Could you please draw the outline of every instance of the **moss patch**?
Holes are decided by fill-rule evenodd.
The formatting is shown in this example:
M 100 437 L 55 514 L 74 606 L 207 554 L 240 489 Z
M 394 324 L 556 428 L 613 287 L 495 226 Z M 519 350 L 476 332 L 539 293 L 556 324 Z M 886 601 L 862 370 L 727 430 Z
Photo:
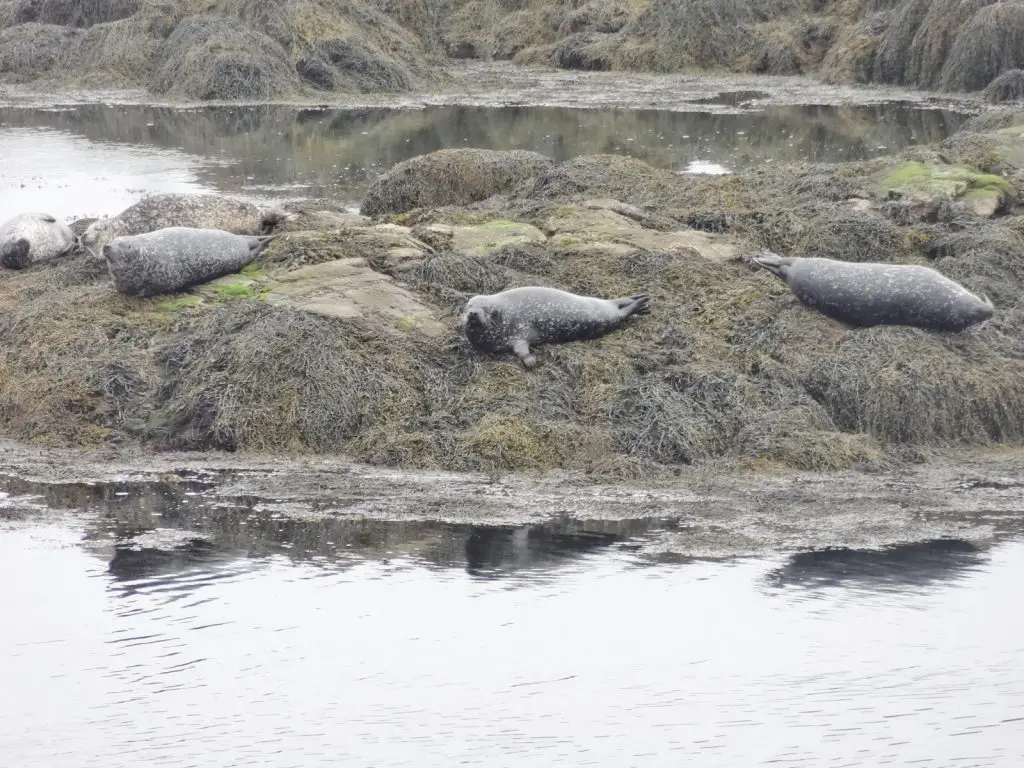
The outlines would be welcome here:
M 1008 181 L 997 175 L 982 173 L 967 165 L 940 166 L 918 162 L 910 162 L 887 174 L 881 183 L 881 193 L 886 196 L 890 191 L 901 192 L 905 194 L 928 196 L 945 196 L 953 199 L 963 197 L 967 192 L 995 194 L 995 195 L 1011 193 L 1011 187 Z
M 165 312 L 177 312 L 183 309 L 193 307 L 199 304 L 200 300 L 198 296 L 188 295 L 160 301 L 157 305 L 158 309 Z

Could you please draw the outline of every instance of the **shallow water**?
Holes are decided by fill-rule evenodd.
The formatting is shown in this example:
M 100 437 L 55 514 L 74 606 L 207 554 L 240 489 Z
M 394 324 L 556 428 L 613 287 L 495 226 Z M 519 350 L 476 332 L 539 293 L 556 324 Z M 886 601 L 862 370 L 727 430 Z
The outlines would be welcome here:
M 277 106 L 216 106 L 181 109 L 165 107 L 97 104 L 48 108 L 0 107 L 0 221 L 27 209 L 40 209 L 67 218 L 115 214 L 147 193 L 217 190 L 264 200 L 327 197 L 357 208 L 373 178 L 411 156 L 450 147 L 536 150 L 560 161 L 588 153 L 624 153 L 677 172 L 722 173 L 773 162 L 856 160 L 946 138 L 966 117 L 960 113 L 906 103 L 836 106 L 758 106 L 759 92 L 745 91 L 695 99 L 688 111 L 530 107 L 434 106 L 418 109 L 350 109 Z
M 542 525 L 489 526 L 361 519 L 353 515 L 289 518 L 253 497 L 219 498 L 209 477 L 184 483 L 36 484 L 6 479 L 0 503 L 0 612 L 6 619 L 0 645 L 0 755 L 19 768 L 156 765 L 193 766 L 535 766 L 796 766 L 1017 766 L 1024 751 L 1024 618 L 1017 598 L 1024 571 L 1024 540 L 1018 520 L 989 541 L 929 540 L 871 551 L 844 549 L 716 559 L 650 557 L 642 544 L 675 523 L 664 517 L 600 522 L 561 515 Z

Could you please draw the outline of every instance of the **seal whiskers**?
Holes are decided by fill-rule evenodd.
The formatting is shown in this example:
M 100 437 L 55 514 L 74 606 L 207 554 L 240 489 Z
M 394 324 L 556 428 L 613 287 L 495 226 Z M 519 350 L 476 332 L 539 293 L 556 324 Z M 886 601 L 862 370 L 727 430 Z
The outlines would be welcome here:
M 493 295 L 475 295 L 468 300 L 459 321 L 459 325 L 474 348 L 490 353 L 513 352 L 527 369 L 534 367 L 537 361 L 530 346 L 595 339 L 618 328 L 632 315 L 649 313 L 649 296 L 645 294 L 613 299 L 583 296 L 552 288 L 531 286 L 511 289 Z

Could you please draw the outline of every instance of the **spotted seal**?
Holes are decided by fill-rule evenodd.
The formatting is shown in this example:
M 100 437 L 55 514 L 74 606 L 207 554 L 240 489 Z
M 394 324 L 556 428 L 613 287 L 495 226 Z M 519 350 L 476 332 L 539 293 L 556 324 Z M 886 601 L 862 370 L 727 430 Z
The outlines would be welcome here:
M 222 230 L 179 227 L 169 227 L 138 235 L 120 236 L 103 246 L 102 252 L 117 291 L 126 295 L 145 297 L 165 293 L 174 293 L 237 271 L 251 262 L 275 236 L 243 236 Z
M 755 263 L 783 280 L 803 304 L 829 317 L 852 326 L 902 325 L 937 331 L 960 332 L 992 317 L 996 310 L 987 297 L 978 297 L 956 282 L 925 266 L 876 263 L 853 263 L 817 257 L 785 257 L 766 251 L 752 258 Z
M 282 209 L 261 207 L 253 203 L 218 194 L 202 193 L 164 193 L 143 198 L 115 216 L 100 218 L 88 226 L 81 239 L 82 245 L 97 254 L 103 246 L 119 236 L 136 235 L 171 227 L 206 228 L 223 230 L 237 235 L 255 235 L 268 234 L 292 215 Z
M 0 266 L 9 269 L 19 270 L 39 261 L 66 255 L 74 248 L 78 240 L 70 228 L 50 214 L 39 212 L 27 212 L 15 216 L 0 226 Z
M 513 352 L 527 369 L 534 367 L 537 361 L 530 349 L 531 345 L 571 342 L 598 338 L 620 327 L 631 315 L 649 313 L 649 297 L 645 294 L 610 300 L 574 294 L 554 288 L 530 286 L 511 289 L 496 294 L 472 296 L 467 302 L 459 322 L 471 346 L 490 353 Z

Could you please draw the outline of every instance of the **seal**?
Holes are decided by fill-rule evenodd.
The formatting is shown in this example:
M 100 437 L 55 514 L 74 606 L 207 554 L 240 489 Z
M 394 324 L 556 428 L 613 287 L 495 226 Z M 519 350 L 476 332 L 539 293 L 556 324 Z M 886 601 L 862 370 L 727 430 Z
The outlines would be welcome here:
M 253 203 L 217 194 L 201 193 L 164 193 L 143 198 L 113 217 L 103 217 L 91 223 L 81 237 L 82 245 L 96 254 L 116 237 L 141 234 L 171 227 L 183 227 L 203 229 L 217 229 L 240 235 L 267 235 L 292 214 L 276 208 L 265 209 Z
M 0 266 L 9 269 L 19 270 L 37 262 L 66 255 L 74 248 L 78 240 L 70 228 L 50 214 L 38 212 L 27 212 L 15 216 L 0 226 Z
M 878 263 L 853 263 L 817 257 L 785 257 L 766 251 L 752 259 L 755 263 L 783 280 L 804 305 L 834 319 L 856 327 L 868 327 L 880 325 L 902 325 L 943 332 L 961 332 L 992 317 L 996 309 L 987 297 L 978 297 L 956 282 L 929 267 Z
M 631 315 L 649 313 L 649 297 L 645 294 L 615 299 L 605 299 L 574 294 L 554 288 L 529 286 L 511 289 L 491 295 L 475 295 L 467 301 L 459 323 L 472 346 L 482 351 L 494 353 L 512 351 L 527 369 L 536 366 L 536 358 L 531 352 L 531 345 L 571 342 L 598 338 L 620 327 Z
M 275 236 L 242 236 L 222 230 L 178 227 L 170 227 L 142 234 L 118 237 L 103 247 L 102 252 L 117 291 L 125 295 L 144 297 L 165 293 L 174 293 L 237 271 L 251 262 Z

